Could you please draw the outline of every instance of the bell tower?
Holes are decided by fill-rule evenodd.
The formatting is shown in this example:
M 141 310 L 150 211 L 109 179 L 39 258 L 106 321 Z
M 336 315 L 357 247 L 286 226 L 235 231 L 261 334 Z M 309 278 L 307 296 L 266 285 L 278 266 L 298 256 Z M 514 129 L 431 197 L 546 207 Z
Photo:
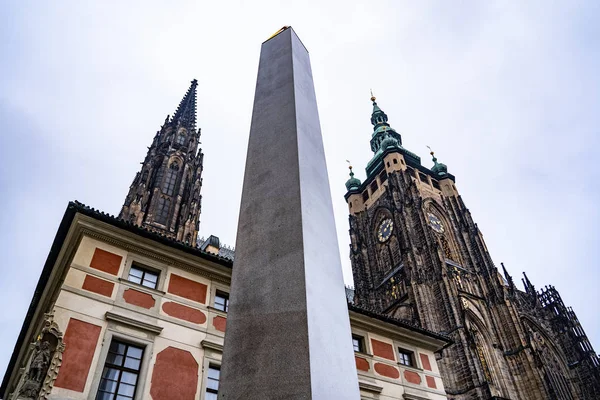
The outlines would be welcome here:
M 196 98 L 197 80 L 194 79 L 172 118 L 168 115 L 162 126 L 153 139 L 140 171 L 136 174 L 122 208 L 119 217 L 132 223 L 160 233 L 171 238 L 195 246 L 197 237 L 201 207 L 201 194 L 203 163 L 203 154 L 199 147 L 200 129 L 196 130 Z
M 545 311 L 548 296 L 527 288 L 527 292 L 519 291 L 506 271 L 504 278 L 493 263 L 481 233 L 456 187 L 455 178 L 431 151 L 433 165 L 429 168 L 422 165 L 420 157 L 404 148 L 401 135 L 388 124 L 388 117 L 371 96 L 373 104 L 371 123 L 373 127 L 370 143 L 373 156 L 366 166 L 366 179 L 361 183 L 351 168 L 345 196 L 349 211 L 350 254 L 355 288 L 354 301 L 360 307 L 450 336 L 454 343 L 439 354 L 439 364 L 446 391 L 450 399 L 595 399 L 600 382 L 597 357 L 587 340 L 583 346 L 588 350 L 574 354 L 563 339 L 565 329 L 556 327 L 556 318 Z M 587 339 L 578 325 L 573 321 L 573 340 L 583 343 Z

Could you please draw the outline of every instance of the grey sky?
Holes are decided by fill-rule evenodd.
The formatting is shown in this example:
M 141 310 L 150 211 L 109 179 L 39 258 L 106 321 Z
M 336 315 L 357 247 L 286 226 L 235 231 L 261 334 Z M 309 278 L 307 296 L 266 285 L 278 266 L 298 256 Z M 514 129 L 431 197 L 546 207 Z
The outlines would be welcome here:
M 352 283 L 348 259 L 347 210 L 343 197 L 347 175 L 346 159 L 351 159 L 361 180 L 370 156 L 370 87 L 393 127 L 402 134 L 404 146 L 420 155 L 424 164 L 430 166 L 426 145 L 430 145 L 457 178 L 457 186 L 485 237 L 489 249 L 498 267 L 502 260 L 517 281 L 524 270 L 538 288 L 551 283 L 559 289 L 567 305 L 572 305 L 597 351 L 600 345 L 599 292 L 599 168 L 595 166 L 600 122 L 600 51 L 599 2 L 583 1 L 360 2 L 353 5 L 346 1 L 251 2 L 143 1 L 82 2 L 73 0 L 49 2 L 17 1 L 3 3 L 0 31 L 0 191 L 1 254 L 0 285 L 0 376 L 4 372 L 40 272 L 67 202 L 74 199 L 116 215 L 156 130 L 177 105 L 193 78 L 199 79 L 198 117 L 205 159 L 201 236 L 216 235 L 229 245 L 234 241 L 260 43 L 283 25 L 292 25 L 310 51 L 346 281 Z

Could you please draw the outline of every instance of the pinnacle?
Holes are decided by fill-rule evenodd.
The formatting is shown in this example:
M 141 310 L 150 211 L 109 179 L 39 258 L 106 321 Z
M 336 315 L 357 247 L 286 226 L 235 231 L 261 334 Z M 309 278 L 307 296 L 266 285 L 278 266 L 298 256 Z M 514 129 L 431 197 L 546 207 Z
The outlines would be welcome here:
M 173 117 L 172 122 L 175 124 L 179 124 L 191 130 L 195 130 L 196 122 L 196 96 L 197 80 L 193 79 L 189 88 L 180 103 Z

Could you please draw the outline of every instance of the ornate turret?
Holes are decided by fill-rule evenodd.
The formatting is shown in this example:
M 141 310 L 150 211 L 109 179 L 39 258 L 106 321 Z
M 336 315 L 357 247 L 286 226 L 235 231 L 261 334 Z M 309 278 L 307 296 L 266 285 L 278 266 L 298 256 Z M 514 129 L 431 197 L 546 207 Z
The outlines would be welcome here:
M 383 151 L 387 148 L 395 147 L 400 149 L 402 142 L 401 137 L 389 124 L 387 115 L 380 108 L 376 102 L 376 98 L 372 94 L 371 99 L 373 103 L 373 109 L 371 117 L 371 123 L 374 127 L 371 142 L 371 150 L 376 154 Z
M 358 179 L 354 177 L 354 174 L 352 168 L 354 168 L 350 165 L 349 167 L 350 173 L 349 172 L 350 177 L 346 182 L 345 184 L 348 191 L 354 190 L 358 190 L 359 189 L 361 185 L 361 181 Z
M 195 245 L 198 230 L 201 205 L 200 189 L 202 184 L 203 153 L 198 149 L 200 130 L 196 130 L 196 95 L 197 81 L 193 80 L 172 118 L 167 116 L 160 130 L 156 133 L 140 171 L 136 174 L 119 216 L 121 218 L 191 245 Z
M 446 165 L 442 163 L 438 163 L 433 151 L 432 151 L 430 147 L 430 154 L 432 157 L 432 161 L 434 162 L 434 166 L 430 170 L 439 177 L 445 177 L 447 174 L 447 167 Z

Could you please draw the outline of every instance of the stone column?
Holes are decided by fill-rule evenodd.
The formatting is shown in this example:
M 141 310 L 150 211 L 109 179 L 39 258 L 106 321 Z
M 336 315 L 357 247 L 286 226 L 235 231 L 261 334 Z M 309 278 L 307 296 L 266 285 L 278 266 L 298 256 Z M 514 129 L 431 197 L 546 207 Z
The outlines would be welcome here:
M 360 399 L 340 260 L 329 184 L 310 63 L 308 52 L 293 30 L 289 27 L 262 44 L 246 164 L 237 237 L 219 395 L 219 399 L 324 399 Z

